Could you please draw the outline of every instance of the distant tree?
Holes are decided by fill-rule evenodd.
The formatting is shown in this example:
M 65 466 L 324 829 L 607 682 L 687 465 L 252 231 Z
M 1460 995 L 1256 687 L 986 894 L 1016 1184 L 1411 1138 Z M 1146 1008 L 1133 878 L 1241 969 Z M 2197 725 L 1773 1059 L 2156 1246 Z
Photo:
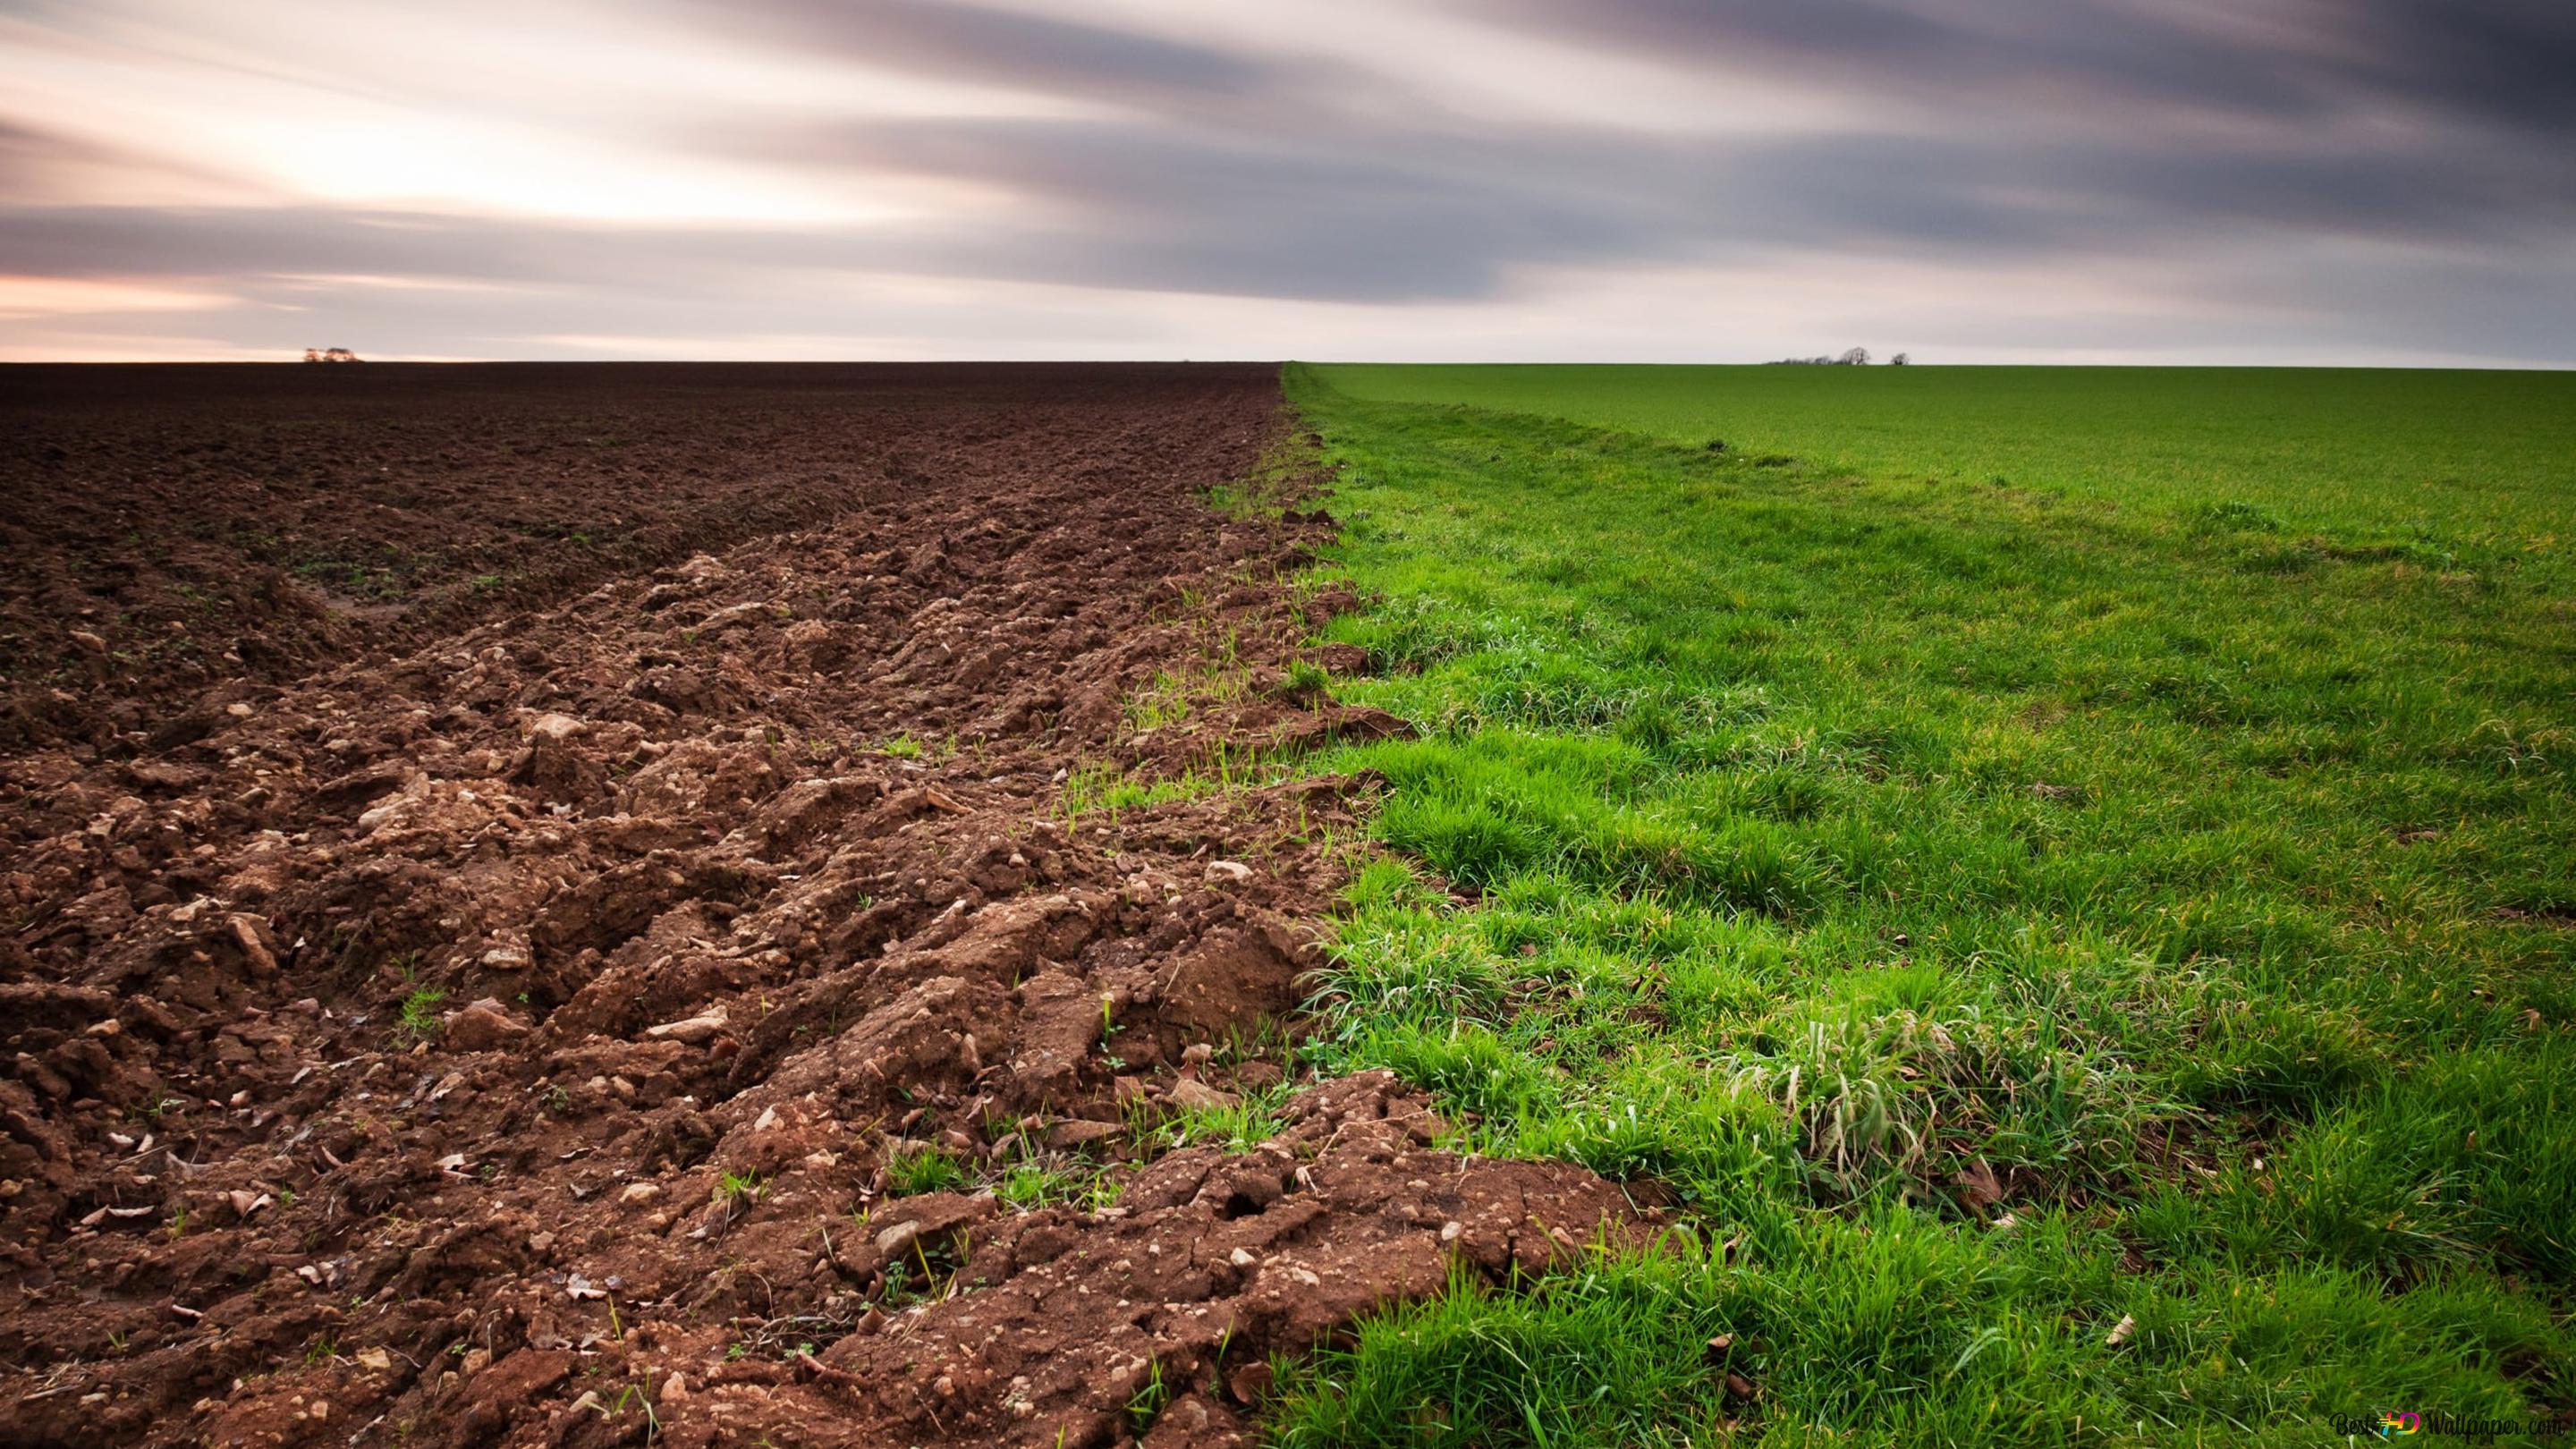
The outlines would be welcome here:
M 1841 365 L 1859 366 L 1869 364 L 1870 354 L 1866 348 L 1856 346 L 1846 350 L 1838 360 Z
M 1899 352 L 1889 357 L 1889 366 L 1902 366 L 1911 364 L 1910 354 L 1905 352 Z

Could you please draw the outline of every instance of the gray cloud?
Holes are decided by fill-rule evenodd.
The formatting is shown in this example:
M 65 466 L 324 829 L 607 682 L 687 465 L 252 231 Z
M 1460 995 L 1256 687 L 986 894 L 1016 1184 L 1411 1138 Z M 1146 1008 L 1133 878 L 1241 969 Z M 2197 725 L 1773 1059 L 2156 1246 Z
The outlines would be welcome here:
M 2576 121 L 2576 8 L 2555 0 L 2246 0 L 2220 7 L 2121 0 L 1809 0 L 1786 6 L 1762 0 L 1606 0 L 1569 7 L 1543 0 L 1506 0 L 1500 10 L 1480 3 L 1471 9 L 1574 43 L 1710 61 L 1756 58 L 1975 111 L 2036 94 L 2073 114 L 2083 104 L 2183 104 L 2260 116 L 2311 117 L 2335 110 L 2413 104 L 2560 133 Z
M 0 195 L 22 206 L 39 205 L 77 191 L 89 179 L 110 175 L 163 188 L 211 191 L 237 189 L 237 184 L 210 169 L 138 154 L 128 149 L 70 137 L 48 128 L 0 119 Z
M 2222 230 L 2431 241 L 2547 240 L 2576 225 L 2576 172 L 2507 150 L 2255 140 L 2185 147 L 2085 137 L 2000 146 L 1982 138 L 1872 135 L 1686 143 L 1567 128 L 1516 137 L 1463 136 L 1427 128 L 1378 145 L 1118 123 L 1013 120 L 791 130 L 712 138 L 727 151 L 821 169 L 909 171 L 972 180 L 1045 202 L 1046 226 L 988 227 L 941 241 L 924 263 L 1085 282 L 1239 294 L 1373 301 L 1463 298 L 1492 293 L 1515 265 L 1707 260 L 1755 250 L 1901 247 L 1934 256 L 2129 253 Z
M 2564 139 L 2576 134 L 2576 9 L 2558 0 L 2359 0 L 2349 34 L 2351 45 L 2341 70 L 2357 82 L 2467 113 L 2490 117 Z
M 346 273 L 549 286 L 623 279 L 638 287 L 682 287 L 750 271 L 882 271 L 1302 300 L 1386 303 L 1469 300 L 1500 294 L 1517 266 L 1711 262 L 1785 252 L 1869 249 L 1959 261 L 2075 255 L 2134 259 L 2227 232 L 2434 243 L 2544 240 L 2576 224 L 2576 185 L 2535 185 L 2513 169 L 2461 163 L 2439 154 L 2172 153 L 2149 146 L 2075 142 L 2012 152 L 1947 138 L 1840 137 L 1709 148 L 1591 135 L 1509 143 L 1426 137 L 1386 157 L 1166 131 L 1147 125 L 967 120 L 731 138 L 724 148 L 811 166 L 972 178 L 1038 202 L 1011 219 L 847 232 L 768 227 L 602 225 L 328 208 L 0 208 L 0 253 L 41 274 L 243 276 Z
M 2576 7 L 2537 0 L 2252 0 L 2230 5 L 2179 0 L 1630 0 L 1454 8 L 1452 18 L 1659 67 L 1720 93 L 1752 76 L 1841 101 L 1835 120 L 1792 131 L 1733 131 L 1450 110 L 1407 76 L 1438 56 L 1285 54 L 1129 23 L 918 0 L 659 0 L 659 21 L 858 75 L 891 70 L 1081 102 L 1078 119 L 999 115 L 859 119 L 815 104 L 677 108 L 642 143 L 661 155 L 798 173 L 838 194 L 905 177 L 971 183 L 983 203 L 866 225 L 614 224 L 306 202 L 282 206 L 44 205 L 16 181 L 62 165 L 69 143 L 0 119 L 0 274 L 201 278 L 274 309 L 308 304 L 315 274 L 417 278 L 515 289 L 438 304 L 377 289 L 334 294 L 373 318 L 447 340 L 410 350 L 508 351 L 476 336 L 551 335 L 794 323 L 801 277 L 906 276 L 1403 309 L 1525 301 L 1532 271 L 1904 262 L 2064 276 L 2071 290 L 2130 275 L 2190 273 L 2197 321 L 2156 323 L 2069 311 L 1993 327 L 2034 347 L 2172 346 L 2239 295 L 2308 311 L 2303 338 L 2471 352 L 2482 328 L 2500 357 L 2566 355 L 2565 307 L 2499 301 L 2566 284 L 2576 220 L 2576 170 L 2564 162 L 2576 96 Z M 956 312 L 958 335 L 1008 335 L 985 315 Z M 1472 76 L 1544 89 L 1551 76 Z M 2326 247 L 2333 267 L 2302 271 Z
M 733 35 L 769 39 L 803 49 L 821 48 L 869 65 L 915 68 L 947 78 L 1036 88 L 1054 93 L 1125 99 L 1170 92 L 1207 97 L 1240 97 L 1295 69 L 1274 60 L 1089 23 L 938 0 L 742 0 L 738 3 L 695 3 L 690 10 Z
M 971 179 L 1047 202 L 1054 227 L 958 239 L 949 254 L 1091 282 L 1265 295 L 1401 300 L 1483 295 L 1516 265 L 1705 258 L 1747 247 L 1913 246 L 1935 253 L 2111 250 L 2226 228 L 2433 240 L 2507 240 L 2564 235 L 2576 204 L 2576 171 L 2543 139 L 2471 129 L 2337 130 L 2321 122 L 2365 104 L 2441 103 L 2458 112 L 2544 120 L 2573 102 L 2510 82 L 2482 90 L 2477 76 L 2537 74 L 2563 49 L 2576 7 L 2475 0 L 2457 27 L 2425 0 L 2360 0 L 2318 13 L 2335 24 L 2299 28 L 2289 0 L 2195 25 L 2138 5 L 2053 0 L 1613 0 L 1573 8 L 1529 0 L 1519 19 L 1570 42 L 1620 46 L 1711 74 L 1748 61 L 1828 72 L 1859 92 L 1947 104 L 1960 121 L 1773 139 L 1664 137 L 1567 123 L 1471 126 L 1436 108 L 1392 106 L 1339 71 L 1175 44 L 1137 62 L 1097 40 L 1054 48 L 966 43 L 1018 23 L 994 11 L 877 3 L 819 11 L 791 0 L 761 0 L 764 14 L 808 16 L 805 39 L 918 55 L 933 36 L 960 72 L 1074 95 L 1116 90 L 1141 113 L 1131 120 L 719 127 L 695 139 L 728 152 L 829 170 L 898 170 Z M 1996 128 L 1983 118 L 2036 106 L 2079 120 L 2108 106 L 2135 113 L 2116 127 Z M 2262 124 L 2218 128 L 2197 121 L 2250 117 Z M 1298 124 L 1271 124 L 1284 103 Z

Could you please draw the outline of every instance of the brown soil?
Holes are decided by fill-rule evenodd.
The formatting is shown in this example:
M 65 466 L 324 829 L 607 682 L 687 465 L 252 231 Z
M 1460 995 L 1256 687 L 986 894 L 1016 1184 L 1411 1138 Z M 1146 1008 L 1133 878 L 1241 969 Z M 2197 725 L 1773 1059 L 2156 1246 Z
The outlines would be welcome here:
M 219 680 L 293 681 L 319 665 L 426 642 L 463 626 L 568 596 L 601 580 L 909 496 L 922 482 L 1005 488 L 1024 475 L 1030 447 L 1065 453 L 1099 413 L 1207 402 L 1218 417 L 1259 382 L 1250 369 L 1086 366 L 369 366 L 0 367 L 0 604 L 0 747 L 67 739 L 114 753 L 191 724 L 168 707 Z M 1073 468 L 1111 468 L 1126 460 L 1072 456 Z
M 1435 1291 L 1457 1264 L 1501 1278 L 1648 1225 L 1614 1185 L 1569 1167 L 1454 1157 L 1418 1097 L 1377 1075 L 1305 1086 L 1263 1140 L 1172 1148 L 1174 1115 L 1273 1088 L 1339 867 L 1321 842 L 1354 835 L 1369 783 L 1332 777 L 1234 788 L 1119 813 L 1067 811 L 1062 782 L 1107 768 L 1176 776 L 1215 749 L 1285 752 L 1394 721 L 1283 692 L 1281 669 L 1332 596 L 1302 601 L 1287 581 L 1329 519 L 1228 520 L 1198 501 L 1282 438 L 1274 375 L 1258 368 L 399 370 L 264 379 L 238 370 L 13 378 L 54 438 L 115 439 L 140 479 L 199 431 L 319 438 L 329 459 L 454 456 L 415 512 L 349 518 L 350 498 L 285 488 L 244 506 L 304 538 L 413 538 L 451 574 L 521 511 L 650 517 L 636 556 L 681 555 L 651 572 L 590 560 L 598 588 L 468 628 L 434 609 L 362 622 L 285 610 L 267 674 L 200 680 L 98 671 L 0 768 L 0 1444 L 1215 1444 L 1235 1441 L 1267 1388 L 1266 1354 L 1309 1347 L 1383 1301 Z M 12 486 L 9 525 L 47 583 L 8 602 L 12 629 L 123 607 L 183 576 L 142 566 L 73 596 L 102 545 L 112 468 L 57 492 Z M 661 459 L 650 489 L 598 462 L 559 489 L 545 480 L 613 415 Z M 1013 1207 L 993 1186 L 1043 1167 L 1076 1184 L 1104 1165 L 1116 1200 Z M 1186 718 L 1140 731 L 1132 701 L 1191 697 Z M 959 1165 L 939 1191 L 900 1168 L 934 1151 Z M 252 591 L 223 606 L 245 638 L 266 626 Z

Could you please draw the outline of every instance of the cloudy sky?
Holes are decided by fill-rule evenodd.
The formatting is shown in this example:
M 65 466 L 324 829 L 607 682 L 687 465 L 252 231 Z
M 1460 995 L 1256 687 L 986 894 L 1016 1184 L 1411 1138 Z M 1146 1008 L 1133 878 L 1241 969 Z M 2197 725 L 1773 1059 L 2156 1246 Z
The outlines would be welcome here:
M 336 343 L 375 357 L 1335 357 L 1731 361 L 1865 345 L 1935 361 L 2576 363 L 2576 0 L 1084 0 L 407 0 L 0 0 L 0 358 L 273 358 Z

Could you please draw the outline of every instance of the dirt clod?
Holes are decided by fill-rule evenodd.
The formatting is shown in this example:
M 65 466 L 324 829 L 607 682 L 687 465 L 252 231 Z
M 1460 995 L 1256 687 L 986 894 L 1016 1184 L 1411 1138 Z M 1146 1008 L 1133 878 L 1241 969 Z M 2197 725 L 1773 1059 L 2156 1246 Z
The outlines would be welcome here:
M 1267 1142 L 1173 1148 L 1167 1122 L 1272 1088 L 1341 867 L 1316 841 L 1357 837 L 1368 781 L 1313 780 L 1203 792 L 1096 820 L 1063 793 L 1090 771 L 1180 774 L 1225 745 L 1283 751 L 1404 731 L 1393 716 L 1230 688 L 1145 731 L 1127 709 L 1141 687 L 1218 668 L 1283 669 L 1314 617 L 1278 583 L 1331 528 L 1319 513 L 1268 523 L 1212 515 L 1202 490 L 1246 474 L 1284 424 L 1267 368 L 568 370 L 511 393 L 485 376 L 381 368 L 325 398 L 302 373 L 40 378 L 41 424 L 9 448 L 60 446 L 41 490 L 8 489 L 7 545 L 37 564 L 5 620 L 50 693 L 16 696 L 0 772 L 0 1357 L 0 1438 L 62 1445 L 643 1443 L 1010 1444 L 1235 1443 L 1270 1388 L 1264 1356 L 1325 1341 L 1378 1304 L 1437 1291 L 1458 1263 L 1500 1282 L 1651 1227 L 1616 1186 L 1571 1167 L 1453 1157 L 1423 1101 L 1383 1074 L 1300 1086 Z M 237 661 L 162 667 L 135 645 L 227 549 L 280 560 L 250 594 L 208 596 L 190 633 L 225 636 Z M 397 572 L 412 591 L 390 613 L 288 565 L 298 548 Z M 106 542 L 98 509 L 164 510 L 172 541 Z M 477 590 L 489 561 L 525 548 L 544 568 Z

